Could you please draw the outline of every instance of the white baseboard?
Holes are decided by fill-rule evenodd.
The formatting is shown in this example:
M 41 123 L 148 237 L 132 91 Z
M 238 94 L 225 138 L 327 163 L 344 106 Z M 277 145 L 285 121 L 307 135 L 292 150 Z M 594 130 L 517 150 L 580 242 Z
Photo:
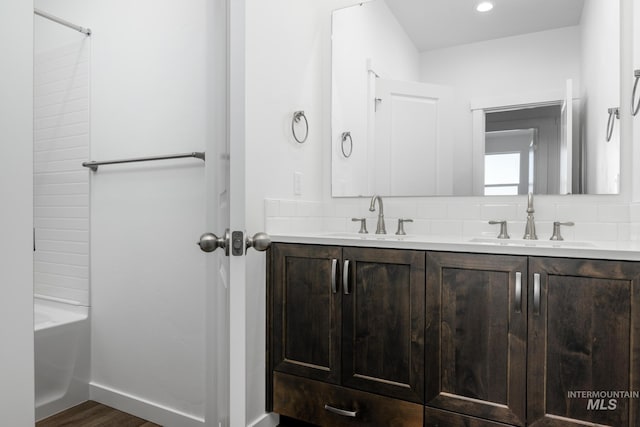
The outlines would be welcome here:
M 268 413 L 270 414 L 265 414 L 252 422 L 247 427 L 274 427 L 278 425 L 279 421 L 279 415 L 272 413 Z
M 166 427 L 204 427 L 205 423 L 204 419 L 190 415 L 126 393 L 109 387 L 91 382 L 89 386 L 90 388 L 90 398 L 95 401 L 114 408 L 137 416 Z

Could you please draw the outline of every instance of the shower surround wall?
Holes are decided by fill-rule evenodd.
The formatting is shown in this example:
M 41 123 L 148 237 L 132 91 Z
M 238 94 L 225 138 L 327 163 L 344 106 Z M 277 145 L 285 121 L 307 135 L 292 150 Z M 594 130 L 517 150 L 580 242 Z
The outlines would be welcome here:
M 90 124 L 89 118 L 89 42 L 85 37 L 75 36 L 80 40 L 60 47 L 50 48 L 36 53 L 34 63 L 34 225 L 35 229 L 34 276 L 34 291 L 37 296 L 89 306 L 89 174 L 80 164 L 89 157 Z M 51 24 L 37 21 L 36 34 L 46 30 Z M 57 28 L 52 31 L 71 31 Z

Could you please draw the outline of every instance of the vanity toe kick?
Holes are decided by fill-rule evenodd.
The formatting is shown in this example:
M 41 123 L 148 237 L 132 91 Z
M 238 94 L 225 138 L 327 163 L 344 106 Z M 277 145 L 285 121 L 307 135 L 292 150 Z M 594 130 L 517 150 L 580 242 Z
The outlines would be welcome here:
M 276 413 L 322 426 L 338 427 L 343 426 L 354 426 L 423 427 L 423 405 L 381 396 L 291 375 L 275 372 L 273 379 L 273 408 Z

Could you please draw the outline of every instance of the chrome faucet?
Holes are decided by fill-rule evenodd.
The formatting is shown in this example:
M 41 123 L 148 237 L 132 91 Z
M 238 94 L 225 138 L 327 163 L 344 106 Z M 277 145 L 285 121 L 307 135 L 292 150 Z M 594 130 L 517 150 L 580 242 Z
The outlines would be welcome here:
M 382 198 L 378 195 L 374 195 L 371 200 L 369 211 L 374 212 L 375 210 L 375 205 L 376 199 L 378 202 L 379 210 L 377 223 L 376 234 L 386 234 L 386 230 L 384 218 L 384 211 Z
M 527 219 L 525 227 L 525 231 L 523 239 L 530 240 L 537 240 L 538 238 L 536 234 L 534 217 L 533 212 L 534 214 L 533 201 L 533 194 L 529 191 L 528 196 Z

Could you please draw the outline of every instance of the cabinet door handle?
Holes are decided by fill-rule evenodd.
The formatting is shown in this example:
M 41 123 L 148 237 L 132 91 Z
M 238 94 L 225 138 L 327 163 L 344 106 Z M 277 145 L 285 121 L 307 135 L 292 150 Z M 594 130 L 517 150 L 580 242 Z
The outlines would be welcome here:
M 336 408 L 325 403 L 324 408 L 324 409 L 335 414 L 347 417 L 356 418 L 357 416 L 357 411 L 350 411 L 342 409 Z
M 349 271 L 350 263 L 349 259 L 344 261 L 343 276 L 343 290 L 345 295 L 349 295 L 350 294 L 349 287 Z
M 540 313 L 541 286 L 541 278 L 539 273 L 535 273 L 534 276 L 534 291 L 533 300 L 534 298 L 533 305 L 533 314 L 535 315 L 539 315 Z
M 515 275 L 515 312 L 517 313 L 521 313 L 522 307 L 522 273 L 520 272 L 516 272 Z
M 332 259 L 331 276 L 331 289 L 334 294 L 338 293 L 337 292 L 337 266 L 338 260 L 336 259 Z

